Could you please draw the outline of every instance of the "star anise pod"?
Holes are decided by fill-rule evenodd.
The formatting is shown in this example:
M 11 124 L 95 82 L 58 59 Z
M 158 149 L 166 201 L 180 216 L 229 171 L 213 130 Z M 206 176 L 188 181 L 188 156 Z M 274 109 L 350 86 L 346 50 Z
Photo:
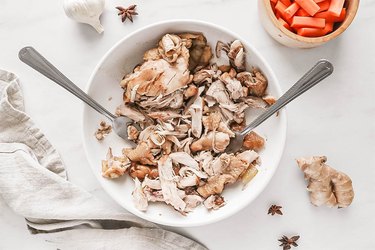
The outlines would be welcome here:
M 282 211 L 281 210 L 282 206 L 275 205 L 271 205 L 268 211 L 268 214 L 271 214 L 272 216 L 276 214 L 283 215 Z
M 126 19 L 129 19 L 132 23 L 133 21 L 133 16 L 138 14 L 135 9 L 136 7 L 136 5 L 130 5 L 130 6 L 126 8 L 119 6 L 115 8 L 119 10 L 119 11 L 118 15 L 121 15 L 122 18 L 122 22 L 125 22 Z
M 280 246 L 284 247 L 283 248 L 283 250 L 286 250 L 291 249 L 291 246 L 297 247 L 299 245 L 295 242 L 301 237 L 299 236 L 294 236 L 290 238 L 286 237 L 288 236 L 283 235 L 281 239 L 277 240 L 281 242 Z

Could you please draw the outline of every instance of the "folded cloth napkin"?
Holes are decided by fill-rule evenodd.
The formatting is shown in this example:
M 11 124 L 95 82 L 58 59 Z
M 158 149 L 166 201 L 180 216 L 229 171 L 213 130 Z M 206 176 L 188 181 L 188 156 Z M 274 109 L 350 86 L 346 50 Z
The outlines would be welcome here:
M 60 249 L 199 249 L 207 249 L 190 239 L 169 231 L 164 230 L 129 213 L 118 211 L 97 199 L 88 192 L 69 182 L 63 164 L 59 155 L 43 134 L 24 111 L 23 97 L 17 77 L 9 72 L 0 70 L 0 196 L 14 212 L 26 218 L 27 226 L 31 233 L 42 235 L 46 240 Z

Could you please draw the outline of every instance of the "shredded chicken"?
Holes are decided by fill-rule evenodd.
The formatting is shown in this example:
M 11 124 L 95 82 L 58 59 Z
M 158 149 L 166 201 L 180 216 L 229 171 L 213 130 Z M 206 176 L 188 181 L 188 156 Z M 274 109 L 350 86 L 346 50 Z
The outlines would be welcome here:
M 104 121 L 102 121 L 101 120 L 100 125 L 98 129 L 95 133 L 95 135 L 96 139 L 100 141 L 101 140 L 103 140 L 105 136 L 112 132 L 112 126 L 108 124 Z
M 167 34 L 162 37 L 155 47 L 145 52 L 142 62 L 123 78 L 120 85 L 123 89 L 123 102 L 116 110 L 117 116 L 125 116 L 133 120 L 133 124 L 128 126 L 128 138 L 137 144 L 136 148 L 123 148 L 123 157 L 113 157 L 111 149 L 102 164 L 103 176 L 111 178 L 119 177 L 127 171 L 135 183 L 133 198 L 136 208 L 142 211 L 146 210 L 150 202 L 164 202 L 182 214 L 190 213 L 196 207 L 202 204 L 209 210 L 215 210 L 225 205 L 222 195 L 226 185 L 241 182 L 245 186 L 256 176 L 260 162 L 259 155 L 255 152 L 264 147 L 265 140 L 253 131 L 245 137 L 242 150 L 233 154 L 226 154 L 225 150 L 229 144 L 231 138 L 246 125 L 245 111 L 249 109 L 266 108 L 274 103 L 275 98 L 265 95 L 268 83 L 264 76 L 258 68 L 246 69 L 246 49 L 239 40 L 228 43 L 217 42 L 216 57 L 220 57 L 220 52 L 224 51 L 230 62 L 219 66 L 213 61 L 211 48 L 203 34 L 182 33 L 184 34 Z

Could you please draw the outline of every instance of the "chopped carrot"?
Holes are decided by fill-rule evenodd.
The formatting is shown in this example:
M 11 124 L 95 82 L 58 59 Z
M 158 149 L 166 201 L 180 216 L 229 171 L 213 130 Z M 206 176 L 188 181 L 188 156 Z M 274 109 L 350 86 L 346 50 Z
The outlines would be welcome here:
M 276 15 L 277 18 L 281 17 L 287 22 L 291 25 L 292 19 L 285 16 L 285 11 L 287 7 L 280 1 L 279 0 L 275 7 L 276 11 Z M 278 12 L 279 15 L 277 15 Z
M 339 17 L 336 17 L 326 11 L 318 13 L 313 17 L 322 18 L 326 19 L 326 22 L 343 22 L 345 20 L 346 14 L 346 8 L 343 8 L 341 12 Z
M 324 28 L 325 26 L 325 19 L 321 18 L 310 17 L 306 17 L 294 16 L 293 19 L 291 26 L 291 27 L 296 28 Z
M 304 9 L 300 8 L 296 13 L 297 16 L 310 16 Z
M 292 18 L 295 14 L 300 8 L 300 6 L 295 2 L 293 3 L 288 7 L 286 8 L 285 13 L 284 11 L 286 17 L 288 18 Z
M 318 12 L 320 8 L 317 3 L 316 3 L 312 0 L 295 0 L 300 6 L 302 8 L 311 16 L 315 15 Z
M 297 34 L 301 36 L 310 37 L 318 37 L 323 36 L 332 31 L 333 29 L 333 23 L 327 23 L 324 28 L 301 28 L 297 29 Z
M 276 4 L 278 0 L 270 0 L 272 4 L 273 2 L 276 6 Z
M 292 4 L 290 0 L 278 0 L 278 1 L 283 3 L 286 7 L 290 6 Z
M 277 10 L 275 15 L 278 20 L 281 16 L 279 10 L 278 12 Z
M 315 3 L 318 3 L 326 1 L 327 0 L 314 0 Z M 272 1 L 274 0 L 270 0 Z
M 331 0 L 330 7 L 329 5 L 328 13 L 332 14 L 334 16 L 339 17 L 343 8 L 345 0 Z
M 318 13 L 324 11 L 328 10 L 330 6 L 330 1 L 328 0 L 320 3 L 318 3 L 318 5 L 320 8 L 318 12 Z
M 272 2 L 271 3 L 271 7 L 274 13 L 276 12 L 275 7 L 276 4 Z
M 283 26 L 287 29 L 291 31 L 292 31 L 292 30 L 290 26 L 284 19 L 280 18 L 278 18 L 278 20 L 282 25 Z

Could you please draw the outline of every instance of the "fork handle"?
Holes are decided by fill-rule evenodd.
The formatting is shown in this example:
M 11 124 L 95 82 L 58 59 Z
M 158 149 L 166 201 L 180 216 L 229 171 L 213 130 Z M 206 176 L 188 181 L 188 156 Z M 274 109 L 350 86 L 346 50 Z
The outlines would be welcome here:
M 327 77 L 333 72 L 333 65 L 328 61 L 324 59 L 321 59 L 299 80 L 283 95 L 272 105 L 245 128 L 240 134 L 245 135 L 255 128 L 271 116 L 297 97 L 308 90 Z
M 31 67 L 40 73 L 61 86 L 73 94 L 98 112 L 102 114 L 112 121 L 116 118 L 113 114 L 106 109 L 89 96 L 83 91 L 64 75 L 46 59 L 37 51 L 32 47 L 28 46 L 23 48 L 19 51 L 19 59 L 23 62 Z

